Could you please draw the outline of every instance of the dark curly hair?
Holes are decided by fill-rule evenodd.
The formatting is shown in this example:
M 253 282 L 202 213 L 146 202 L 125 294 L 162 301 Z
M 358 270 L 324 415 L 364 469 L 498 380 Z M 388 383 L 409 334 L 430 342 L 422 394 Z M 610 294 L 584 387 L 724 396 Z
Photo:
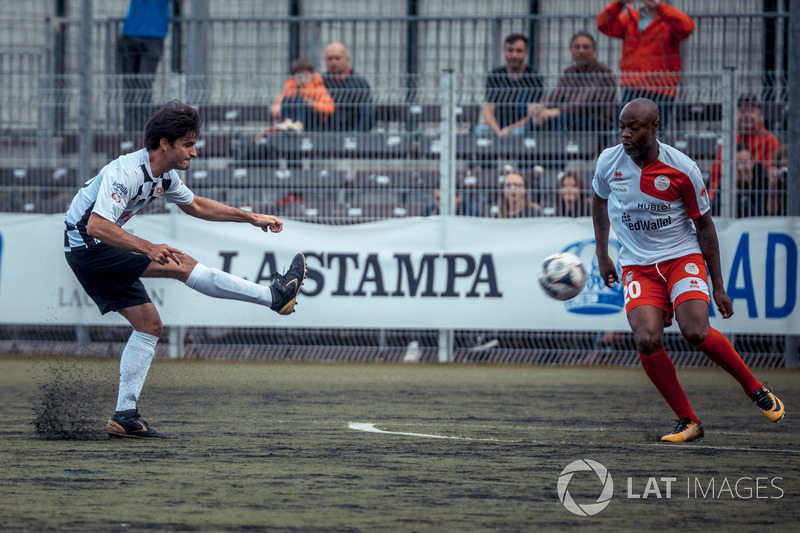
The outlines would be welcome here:
M 146 148 L 154 150 L 160 146 L 160 139 L 166 139 L 171 146 L 178 139 L 190 134 L 198 135 L 202 121 L 198 110 L 178 100 L 172 100 L 158 109 L 149 120 L 145 129 L 144 143 Z

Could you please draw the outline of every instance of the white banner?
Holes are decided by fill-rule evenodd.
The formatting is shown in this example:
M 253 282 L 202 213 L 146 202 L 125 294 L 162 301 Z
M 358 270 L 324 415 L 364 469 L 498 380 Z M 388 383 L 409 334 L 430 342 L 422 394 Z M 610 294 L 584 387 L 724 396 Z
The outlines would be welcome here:
M 590 330 L 629 329 L 622 308 L 622 291 L 603 288 L 594 264 L 593 234 L 590 219 L 549 219 L 501 220 L 464 217 L 406 218 L 352 226 L 326 226 L 287 221 L 282 234 L 266 234 L 248 225 L 199 221 L 181 213 L 137 216 L 124 228 L 153 242 L 166 242 L 206 264 L 267 285 L 274 268 L 283 272 L 296 252 L 305 252 L 309 269 L 296 312 L 287 318 L 252 304 L 208 298 L 174 280 L 148 279 L 144 281 L 167 326 L 293 326 L 300 327 Z M 723 332 L 800 334 L 800 311 L 798 307 L 798 244 L 800 240 L 800 218 L 717 220 L 726 287 L 736 310 L 734 317 L 724 321 L 712 313 L 712 324 Z M 33 324 L 125 323 L 115 312 L 103 317 L 76 281 L 64 259 L 61 215 L 0 214 L 0 323 Z M 591 271 L 585 290 L 576 298 L 564 303 L 547 298 L 538 286 L 537 275 L 542 259 L 563 249 L 578 254 Z

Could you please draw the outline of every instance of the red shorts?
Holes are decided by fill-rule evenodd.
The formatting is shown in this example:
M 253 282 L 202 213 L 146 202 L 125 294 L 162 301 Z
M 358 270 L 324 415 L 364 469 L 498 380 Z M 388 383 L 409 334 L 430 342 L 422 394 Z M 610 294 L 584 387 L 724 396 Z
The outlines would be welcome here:
M 627 313 L 639 305 L 653 305 L 665 311 L 668 317 L 672 317 L 674 307 L 687 300 L 700 299 L 710 303 L 709 290 L 707 282 L 707 271 L 702 254 L 697 253 L 651 265 L 634 265 L 623 267 L 623 277 L 625 305 Z

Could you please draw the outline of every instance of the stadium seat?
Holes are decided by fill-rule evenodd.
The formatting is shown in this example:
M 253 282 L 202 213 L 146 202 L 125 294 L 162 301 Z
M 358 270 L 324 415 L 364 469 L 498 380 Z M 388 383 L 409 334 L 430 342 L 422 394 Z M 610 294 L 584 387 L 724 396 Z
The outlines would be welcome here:
M 354 134 L 319 132 L 305 132 L 300 134 L 290 133 L 281 133 L 269 136 L 267 141 L 277 157 L 289 160 L 296 159 L 317 159 L 322 158 L 351 159 L 361 159 L 378 158 L 385 159 L 404 158 L 408 156 L 411 150 L 411 144 L 406 134 Z
M 411 143 L 407 134 L 373 134 L 349 135 L 340 136 L 340 144 L 337 146 L 340 150 L 338 157 L 363 159 L 372 158 L 391 159 L 407 157 L 411 150 Z
M 54 187 L 61 187 L 72 189 L 76 187 L 85 180 L 78 180 L 78 173 L 77 169 L 68 167 L 34 167 L 17 166 L 13 167 L 6 167 L 0 168 L 0 185 L 7 186 L 31 186 Z
M 411 127 L 426 123 L 434 123 L 442 121 L 441 106 L 436 104 L 422 104 L 406 103 L 396 104 L 376 104 L 376 117 L 379 122 L 392 123 L 390 122 L 402 123 Z M 479 121 L 480 113 L 480 104 L 465 104 L 456 106 L 456 121 L 475 125 Z
M 478 136 L 470 134 L 461 134 L 456 137 L 456 158 L 464 160 L 482 160 L 503 159 L 507 160 L 570 159 L 587 159 L 596 157 L 598 150 L 598 136 L 593 134 L 568 132 L 564 133 L 533 132 L 523 137 L 510 137 Z M 424 157 L 439 157 L 441 152 L 441 141 L 436 137 L 427 137 L 420 142 L 420 154 Z
M 356 172 L 352 185 L 353 189 L 368 190 L 413 189 L 431 189 L 439 187 L 439 172 L 432 170 L 366 170 Z
M 714 132 L 685 135 L 665 135 L 661 138 L 662 142 L 673 146 L 686 154 L 693 159 L 714 159 L 718 149 L 720 139 Z
M 200 104 L 198 109 L 205 123 L 211 123 L 215 122 L 224 123 L 242 123 L 250 121 L 262 122 L 266 125 L 272 122 L 271 105 L 267 104 Z
M 114 133 L 103 133 L 95 132 L 92 137 L 92 149 L 94 153 L 103 153 L 108 157 L 115 158 L 121 155 L 135 151 L 143 147 L 141 135 L 130 135 Z M 61 150 L 62 154 L 75 154 L 79 152 L 80 148 L 80 135 L 76 133 L 72 134 L 66 134 L 62 137 Z
M 200 136 L 195 146 L 199 157 L 210 158 L 227 158 L 232 156 L 234 152 L 234 146 L 235 140 L 234 136 L 228 133 L 218 133 L 220 132 L 206 133 L 201 131 Z

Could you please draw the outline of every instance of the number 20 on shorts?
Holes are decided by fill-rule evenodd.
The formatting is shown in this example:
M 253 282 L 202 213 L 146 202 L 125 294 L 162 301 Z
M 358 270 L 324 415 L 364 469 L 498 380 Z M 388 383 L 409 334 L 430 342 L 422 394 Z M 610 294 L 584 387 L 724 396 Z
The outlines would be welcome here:
M 626 305 L 631 299 L 638 298 L 642 293 L 641 286 L 639 282 L 634 280 L 628 284 L 624 285 L 624 301 Z

